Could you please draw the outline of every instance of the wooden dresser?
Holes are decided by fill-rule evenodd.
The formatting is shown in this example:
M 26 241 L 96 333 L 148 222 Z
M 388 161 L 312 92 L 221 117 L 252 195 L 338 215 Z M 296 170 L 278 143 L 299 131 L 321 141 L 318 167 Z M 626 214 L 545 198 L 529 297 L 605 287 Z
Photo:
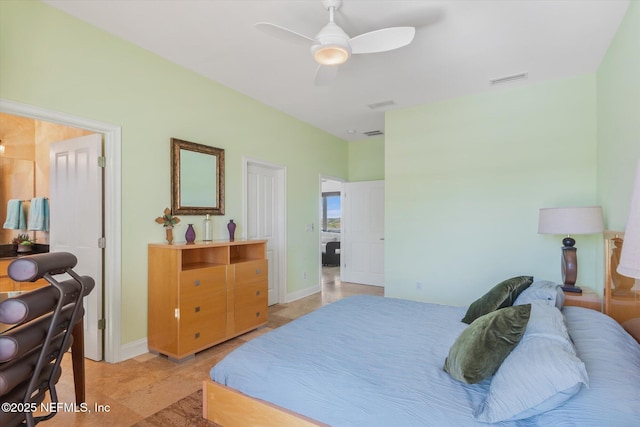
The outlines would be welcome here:
M 151 352 L 163 354 L 176 361 L 189 357 L 200 351 L 266 324 L 268 319 L 268 268 L 266 256 L 266 240 L 235 240 L 188 244 L 148 244 L 148 347 Z

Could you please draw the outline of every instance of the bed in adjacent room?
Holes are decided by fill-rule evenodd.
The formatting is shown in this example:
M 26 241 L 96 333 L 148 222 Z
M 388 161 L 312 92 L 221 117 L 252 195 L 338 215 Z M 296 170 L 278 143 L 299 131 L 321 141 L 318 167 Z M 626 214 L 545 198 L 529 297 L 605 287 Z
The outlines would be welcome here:
M 562 307 L 563 295 L 552 282 L 523 283 L 526 275 L 500 283 L 470 307 L 459 307 L 372 296 L 354 296 L 335 302 L 252 340 L 235 350 L 210 370 L 211 379 L 204 383 L 204 416 L 224 426 L 244 425 L 263 426 L 329 425 L 334 426 L 465 426 L 491 423 L 507 426 L 638 426 L 640 421 L 640 344 L 615 321 L 602 313 L 579 307 Z M 504 352 L 497 362 L 495 355 Z

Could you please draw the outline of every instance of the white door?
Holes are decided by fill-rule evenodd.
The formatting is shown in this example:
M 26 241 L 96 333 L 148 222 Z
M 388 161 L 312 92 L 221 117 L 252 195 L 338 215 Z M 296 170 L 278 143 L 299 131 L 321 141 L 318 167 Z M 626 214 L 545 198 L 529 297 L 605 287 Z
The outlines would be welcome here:
M 102 169 L 99 165 L 99 159 L 102 154 L 102 134 L 94 134 L 50 144 L 50 251 L 63 251 L 72 253 L 78 258 L 78 264 L 73 270 L 79 274 L 91 276 L 95 281 L 95 287 L 89 296 L 84 299 L 85 314 L 84 319 L 85 343 L 85 356 L 94 360 L 102 360 L 102 331 L 97 325 L 102 316 L 102 279 L 103 275 L 102 252 L 99 243 L 103 235 Z
M 342 195 L 343 211 L 343 221 L 341 251 L 341 281 L 371 285 L 384 286 L 384 181 L 366 181 L 366 182 L 344 183 Z
M 247 239 L 267 239 L 268 279 L 268 305 L 278 304 L 284 295 L 280 295 L 284 271 L 281 267 L 282 258 L 281 251 L 283 243 L 281 238 L 283 227 L 284 210 L 283 177 L 282 168 L 273 167 L 256 163 L 248 163 L 246 177 L 246 229 Z

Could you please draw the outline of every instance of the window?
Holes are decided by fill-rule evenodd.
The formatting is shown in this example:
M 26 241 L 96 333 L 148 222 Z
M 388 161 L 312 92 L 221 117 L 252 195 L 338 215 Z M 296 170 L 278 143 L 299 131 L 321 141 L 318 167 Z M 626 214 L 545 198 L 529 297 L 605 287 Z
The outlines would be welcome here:
M 341 203 L 340 192 L 322 192 L 322 231 L 327 232 L 334 232 L 339 233 L 341 228 Z

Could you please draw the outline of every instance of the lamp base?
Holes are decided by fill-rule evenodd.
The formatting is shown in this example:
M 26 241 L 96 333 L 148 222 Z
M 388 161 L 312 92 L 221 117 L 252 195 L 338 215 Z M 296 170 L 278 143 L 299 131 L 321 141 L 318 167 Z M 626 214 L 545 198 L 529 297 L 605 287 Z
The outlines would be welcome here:
M 562 249 L 561 268 L 563 284 L 565 286 L 570 286 L 575 284 L 577 279 L 577 248 L 570 246 L 563 246 Z
M 577 293 L 582 293 L 582 289 L 576 286 L 562 286 L 562 290 L 566 292 Z

